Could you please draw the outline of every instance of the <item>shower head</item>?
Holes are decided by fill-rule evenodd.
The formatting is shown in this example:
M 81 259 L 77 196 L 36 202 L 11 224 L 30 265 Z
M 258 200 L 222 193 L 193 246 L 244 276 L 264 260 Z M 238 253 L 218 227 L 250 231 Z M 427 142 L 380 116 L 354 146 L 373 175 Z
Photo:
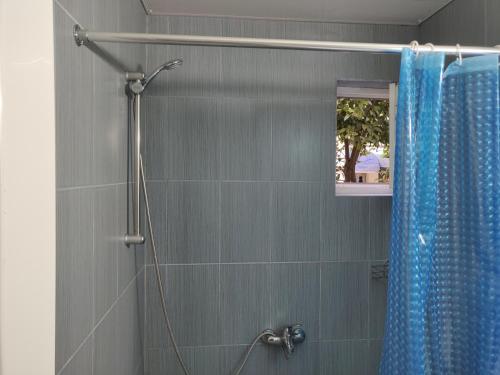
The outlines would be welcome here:
M 166 70 L 172 70 L 176 68 L 178 66 L 182 65 L 183 61 L 184 60 L 177 58 L 179 59 L 174 59 L 167 62 L 163 64 L 158 67 L 141 81 L 144 90 L 147 86 L 161 71 Z

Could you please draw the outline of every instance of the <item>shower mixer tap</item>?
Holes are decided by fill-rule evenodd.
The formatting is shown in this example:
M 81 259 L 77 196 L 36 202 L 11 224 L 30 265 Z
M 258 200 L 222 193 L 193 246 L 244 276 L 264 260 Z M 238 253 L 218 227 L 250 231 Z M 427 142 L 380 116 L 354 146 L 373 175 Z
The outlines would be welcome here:
M 267 333 L 262 337 L 262 341 L 269 345 L 276 346 L 281 346 L 284 352 L 286 358 L 292 355 L 295 349 L 295 345 L 301 343 L 305 340 L 306 336 L 303 326 L 299 324 L 294 324 L 296 325 L 285 327 L 281 332 L 281 334 L 273 330 L 269 329 L 265 331 Z

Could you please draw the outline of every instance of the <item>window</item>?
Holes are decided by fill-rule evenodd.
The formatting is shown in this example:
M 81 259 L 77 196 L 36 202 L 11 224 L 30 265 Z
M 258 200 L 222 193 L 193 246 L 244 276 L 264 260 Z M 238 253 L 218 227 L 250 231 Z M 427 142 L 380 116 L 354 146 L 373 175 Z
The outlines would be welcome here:
M 375 82 L 339 81 L 337 88 L 336 179 L 336 196 L 392 196 L 392 174 L 393 168 L 395 116 L 396 108 L 396 85 L 386 82 Z

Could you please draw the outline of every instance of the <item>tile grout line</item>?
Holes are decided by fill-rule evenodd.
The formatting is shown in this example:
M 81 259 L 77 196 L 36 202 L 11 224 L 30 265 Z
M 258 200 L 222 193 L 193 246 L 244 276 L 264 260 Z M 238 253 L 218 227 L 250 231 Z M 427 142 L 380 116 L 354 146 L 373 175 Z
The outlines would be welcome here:
M 146 367 L 146 333 L 145 335 L 147 320 L 146 321 L 147 313 L 147 287 L 146 283 L 147 277 L 147 273 L 146 275 L 147 270 L 146 265 L 144 265 L 143 269 L 143 281 L 142 279 L 144 291 L 143 300 L 143 315 L 144 313 L 143 320 L 142 334 L 143 338 L 143 346 L 142 350 L 143 354 L 143 371 L 145 371 Z
M 364 259 L 353 259 L 351 260 L 334 260 L 330 261 L 326 260 L 296 261 L 271 261 L 249 262 L 221 262 L 220 265 L 255 265 L 278 264 L 340 264 L 361 263 L 365 263 L 369 264 L 373 262 L 382 262 L 387 260 L 385 259 L 370 260 Z M 218 265 L 218 262 L 207 262 L 205 263 L 160 263 L 159 266 L 167 266 L 171 267 L 176 266 L 209 266 Z M 151 267 L 154 265 L 151 263 L 147 264 L 144 266 Z
M 274 195 L 273 188 L 274 185 L 271 181 L 268 186 L 270 187 L 269 191 L 270 197 L 270 203 L 268 211 L 269 219 L 269 225 L 268 250 L 268 271 L 272 279 L 272 274 L 271 270 L 272 266 L 271 259 L 272 261 L 272 250 L 274 241 L 273 240 L 273 233 L 274 221 L 273 217 L 274 213 L 273 204 L 274 200 L 273 195 Z M 272 301 L 272 290 L 269 290 L 269 317 L 268 315 L 269 322 L 272 322 L 272 315 L 271 311 Z M 272 132 L 271 135 L 272 138 Z
M 262 180 L 248 179 L 239 180 L 237 179 L 221 179 L 217 178 L 211 179 L 174 179 L 170 178 L 164 179 L 148 179 L 147 182 L 158 183 L 164 182 L 181 183 L 191 182 L 194 183 L 206 183 L 213 182 L 234 183 L 262 183 L 262 184 L 270 182 L 283 183 L 292 183 L 315 184 L 321 184 L 326 182 L 319 180 L 285 180 L 275 179 L 271 177 L 270 178 L 260 179 Z M 363 198 L 367 196 L 359 196 Z M 333 182 L 329 184 L 334 184 Z
M 367 334 L 368 340 L 371 336 L 371 305 L 370 295 L 371 293 L 371 261 L 373 249 L 372 240 L 372 234 L 371 230 L 372 226 L 372 208 L 373 200 L 369 198 L 368 203 L 368 234 L 369 232 L 368 241 L 368 257 L 370 261 L 367 265 L 367 270 L 364 271 L 368 274 L 367 281 L 367 301 L 368 305 L 367 314 Z
M 371 335 L 371 321 L 372 317 L 371 310 L 371 300 L 370 296 L 371 292 L 371 268 L 370 263 L 369 263 L 364 266 L 367 268 L 365 271 L 368 275 L 367 280 L 367 306 L 368 304 L 367 313 L 367 338 L 370 339 Z
M 308 342 L 315 343 L 342 343 L 363 342 L 368 343 L 371 341 L 380 341 L 383 339 L 352 338 L 354 339 L 312 339 Z M 213 348 L 221 348 L 244 347 L 248 347 L 250 343 L 238 343 L 234 344 L 226 344 L 204 345 L 183 345 L 178 348 L 185 349 L 190 349 Z M 160 346 L 153 346 L 146 349 L 149 350 L 163 350 L 168 348 Z M 256 344 L 260 347 L 268 347 L 263 343 Z
M 322 327 L 321 321 L 322 317 L 321 311 L 322 307 L 322 270 L 323 266 L 322 261 L 322 243 L 323 245 L 322 239 L 323 233 L 322 229 L 323 221 L 323 217 L 322 212 L 324 197 L 324 189 L 320 186 L 320 204 L 319 211 L 320 209 L 319 232 L 320 241 L 319 248 L 320 253 L 319 256 L 319 292 L 318 290 L 319 295 L 318 318 L 318 323 L 319 327 Z M 319 339 L 321 339 L 322 333 L 320 328 L 318 334 Z M 321 355 L 321 350 L 320 353 Z
M 128 184 L 128 182 L 115 182 L 117 183 L 100 184 L 96 184 L 82 185 L 76 186 L 60 187 L 56 188 L 56 192 L 60 192 L 71 191 L 89 189 L 96 189 L 108 187 L 115 187 Z
M 133 375 L 137 375 L 138 371 L 138 370 L 140 367 L 141 363 L 139 362 L 136 367 L 134 371 Z
M 484 45 L 488 45 L 489 39 L 488 41 L 489 37 L 488 16 L 488 4 L 489 4 L 488 0 L 483 0 L 483 18 L 484 16 L 483 25 L 483 39 Z
M 92 190 L 92 203 L 91 207 L 92 213 L 92 261 L 91 265 L 92 283 L 92 325 L 93 327 L 91 333 L 93 339 L 93 331 L 95 329 L 96 311 L 96 280 L 95 282 L 96 274 L 96 236 L 96 215 L 97 211 L 96 207 L 97 193 L 95 190 Z M 91 371 L 92 375 L 94 374 L 94 361 L 95 341 L 93 340 L 91 342 L 91 362 L 92 366 Z
M 235 101 L 257 101 L 262 100 L 262 96 L 233 96 L 216 94 L 215 96 L 213 95 L 173 95 L 162 93 L 156 93 L 153 91 L 148 97 L 157 100 L 168 98 L 177 99 L 210 100 L 220 100 L 227 99 Z M 290 101 L 293 102 L 319 102 L 325 104 L 332 104 L 336 103 L 337 96 L 335 95 L 330 98 L 319 97 L 299 96 L 286 97 L 286 96 L 276 98 L 273 100 L 280 102 Z M 270 96 L 272 97 L 272 93 Z
M 136 274 L 133 279 L 126 286 L 123 291 L 113 303 L 110 307 L 103 315 L 101 318 L 95 325 L 83 340 L 77 348 L 69 357 L 57 373 L 57 375 L 61 375 L 63 371 L 70 363 L 78 353 L 85 344 L 94 334 L 96 330 L 110 313 L 112 310 L 118 303 L 123 296 L 128 290 L 131 285 L 133 284 L 137 277 Z
M 94 334 L 92 332 L 91 340 L 92 340 L 91 344 L 92 348 L 91 353 L 91 374 L 94 375 L 94 368 L 95 358 L 94 354 L 95 340 Z
M 218 311 L 217 324 L 221 324 L 219 327 L 219 334 L 220 332 L 219 342 L 222 342 L 222 324 L 221 318 L 222 310 L 222 258 L 222 183 L 223 179 L 222 156 L 222 123 L 218 123 L 216 131 L 217 131 L 218 163 L 217 173 L 218 185 L 218 237 L 218 289 L 217 291 L 218 295 L 218 305 L 217 307 Z M 222 63 L 218 65 L 219 72 L 219 82 L 221 81 L 222 73 Z M 215 104 L 216 111 L 222 111 L 220 102 Z M 222 62 L 222 50 L 218 48 L 219 61 Z M 220 28 L 219 30 L 222 34 L 222 22 L 219 23 Z
M 221 179 L 222 171 L 222 146 L 221 148 L 222 141 L 221 126 L 219 123 L 217 128 L 218 136 L 218 165 L 218 221 L 218 229 L 217 227 L 218 235 L 218 299 L 218 315 L 216 324 L 222 323 L 220 319 L 222 311 L 222 298 L 221 294 L 222 286 L 222 275 L 221 277 L 222 268 L 221 264 L 222 258 L 222 177 Z M 219 326 L 219 332 L 221 335 L 220 339 L 222 342 L 221 326 Z
M 114 256 L 116 264 L 116 270 L 115 268 L 116 276 L 116 285 L 115 296 L 118 296 L 119 290 L 119 280 L 120 276 L 119 265 L 119 246 L 117 243 L 115 246 L 114 252 Z M 114 192 L 114 196 L 118 198 L 120 197 L 120 196 L 119 192 L 117 187 Z M 134 254 L 136 251 L 135 246 L 134 248 Z M 120 199 L 116 199 L 117 203 Z
M 275 242 L 274 240 L 275 236 L 274 232 L 275 222 L 275 213 L 276 211 L 274 206 L 276 198 L 275 193 L 274 170 L 274 160 L 275 156 L 274 143 L 274 124 L 273 111 L 271 110 L 269 114 L 270 137 L 271 157 L 271 165 L 270 180 L 269 184 L 270 188 L 270 204 L 268 215 L 269 213 L 269 225 L 268 252 L 269 250 L 268 259 L 268 273 L 269 271 L 272 279 L 271 267 L 272 269 L 273 250 Z M 268 315 L 269 322 L 272 322 L 272 291 L 273 290 L 269 289 L 269 310 Z M 272 100 L 270 106 L 274 106 L 274 102 Z
M 274 118 L 272 108 L 269 114 L 270 128 L 270 135 L 271 157 L 271 162 L 270 185 L 270 209 L 269 216 L 270 223 L 269 248 L 269 256 L 268 260 L 271 265 L 273 257 L 274 240 L 275 234 L 274 235 L 275 221 L 275 202 L 276 198 L 275 194 L 274 169 L 275 154 L 274 145 Z M 270 106 L 273 107 L 275 102 L 271 101 Z
M 163 255 L 165 264 L 158 264 L 160 276 L 162 278 L 163 286 L 163 297 L 161 294 L 158 288 L 156 288 L 156 292 L 160 298 L 165 298 L 168 302 L 167 292 L 168 284 L 167 279 L 169 259 L 171 255 L 170 252 L 170 247 L 168 243 L 169 236 L 168 235 L 168 228 L 169 222 L 168 218 L 169 208 L 168 208 L 169 180 L 161 183 L 160 190 L 164 201 L 165 215 L 165 222 L 163 229 L 167 234 L 163 249 L 164 254 Z M 153 314 L 154 311 L 150 304 L 152 299 L 152 293 L 151 288 L 147 288 L 150 292 L 146 301 L 147 304 Z M 167 345 L 172 343 L 168 333 L 165 329 L 162 329 L 163 334 L 159 337 L 165 336 L 165 341 Z M 153 274 L 150 269 L 151 278 L 155 278 L 155 282 L 158 283 L 155 269 L 153 269 Z M 153 318 L 149 323 L 145 317 L 147 323 L 145 324 L 152 324 Z M 151 258 L 151 262 L 154 267 L 154 259 Z M 164 317 L 162 318 L 160 312 L 160 319 L 164 319 Z M 167 323 L 164 321 L 162 327 Z M 148 367 L 149 369 L 149 362 Z
M 168 197 L 170 187 L 169 184 L 169 180 L 162 182 L 162 188 L 161 186 L 162 195 L 164 200 L 165 214 L 164 219 L 165 217 L 165 223 L 163 229 L 166 233 L 166 237 L 164 247 L 164 258 L 165 264 L 169 264 L 170 258 L 172 257 L 171 250 L 169 244 L 169 221 L 168 216 L 169 212 Z M 150 260 L 153 262 L 153 259 Z M 165 288 L 166 291 L 166 285 Z
M 72 15 L 71 14 L 58 0 L 54 0 L 54 1 L 68 17 L 75 23 L 81 25 L 81 23 Z

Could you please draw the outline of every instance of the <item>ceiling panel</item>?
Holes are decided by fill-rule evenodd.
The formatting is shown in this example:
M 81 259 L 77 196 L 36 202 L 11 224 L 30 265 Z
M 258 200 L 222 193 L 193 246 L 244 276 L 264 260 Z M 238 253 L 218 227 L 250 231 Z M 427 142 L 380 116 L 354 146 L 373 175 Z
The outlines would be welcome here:
M 413 25 L 418 24 L 446 5 L 451 0 L 142 0 L 151 14 L 173 14 L 211 16 L 226 16 L 256 18 L 306 20 L 315 21 L 397 24 Z

